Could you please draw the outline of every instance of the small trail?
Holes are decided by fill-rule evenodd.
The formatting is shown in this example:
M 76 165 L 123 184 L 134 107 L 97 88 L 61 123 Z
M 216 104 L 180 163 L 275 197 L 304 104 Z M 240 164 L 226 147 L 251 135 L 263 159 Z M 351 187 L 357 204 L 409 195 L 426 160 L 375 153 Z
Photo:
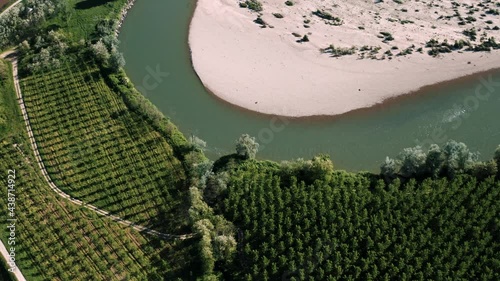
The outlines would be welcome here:
M 3 257 L 7 263 L 9 261 L 10 257 L 9 253 L 7 249 L 1 240 L 0 241 L 0 252 Z M 13 274 L 17 281 L 26 281 L 26 280 L 20 269 L 17 266 L 11 273 Z M 7 264 L 7 268 L 9 268 L 11 267 Z
M 175 235 L 163 233 L 135 223 L 114 215 L 91 204 L 87 204 L 79 199 L 73 198 L 69 195 L 65 193 L 54 184 L 49 175 L 40 156 L 40 155 L 36 141 L 34 137 L 27 112 L 20 87 L 18 73 L 18 61 L 13 50 L 0 54 L 0 58 L 7 58 L 12 64 L 13 74 L 16 93 L 18 102 L 24 119 L 30 142 L 33 151 L 37 162 L 45 180 L 53 191 L 62 197 L 77 205 L 82 206 L 98 214 L 109 218 L 114 221 L 126 226 L 130 227 L 142 233 L 145 233 L 156 236 L 163 239 L 172 239 L 185 240 L 194 237 L 194 234 Z
M 1 13 L 0 12 L 0 17 L 5 14 L 15 6 L 21 2 L 21 0 L 19 0 L 15 2 L 5 10 Z

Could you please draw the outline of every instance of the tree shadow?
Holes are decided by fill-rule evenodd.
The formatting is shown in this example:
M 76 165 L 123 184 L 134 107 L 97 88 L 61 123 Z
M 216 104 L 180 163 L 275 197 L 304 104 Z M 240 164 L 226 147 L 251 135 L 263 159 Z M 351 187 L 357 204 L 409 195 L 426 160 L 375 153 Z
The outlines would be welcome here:
M 113 1 L 114 0 L 84 0 L 86 1 L 82 1 L 75 4 L 75 9 L 84 10 L 84 9 L 88 9 L 103 5 Z

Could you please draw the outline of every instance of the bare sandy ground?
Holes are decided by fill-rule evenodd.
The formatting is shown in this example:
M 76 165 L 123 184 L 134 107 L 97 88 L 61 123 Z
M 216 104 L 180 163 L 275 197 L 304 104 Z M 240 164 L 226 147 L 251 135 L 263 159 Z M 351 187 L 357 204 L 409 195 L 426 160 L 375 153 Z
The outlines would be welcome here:
M 10 260 L 9 252 L 2 241 L 0 241 L 0 253 L 4 259 L 6 263 Z M 27 281 L 18 267 L 16 267 L 12 272 L 17 281 Z M 8 267 L 7 270 L 9 269 Z
M 434 57 L 427 54 L 426 42 L 433 38 L 441 42 L 446 39 L 452 44 L 457 40 L 470 40 L 462 31 L 475 27 L 477 31 L 477 41 L 470 41 L 474 45 L 480 44 L 480 36 L 500 38 L 500 31 L 493 28 L 500 25 L 500 16 L 494 14 L 495 2 L 482 6 L 477 6 L 478 1 L 449 0 L 435 1 L 405 1 L 399 4 L 391 0 L 376 4 L 372 1 L 358 0 L 345 1 L 295 0 L 293 6 L 284 5 L 285 0 L 261 0 L 264 10 L 259 13 L 239 6 L 240 0 L 199 0 L 191 23 L 189 37 L 193 65 L 204 85 L 216 95 L 231 103 L 257 112 L 287 116 L 336 115 L 377 104 L 389 98 L 415 91 L 421 87 L 500 67 L 500 51 L 482 52 L 455 51 Z M 338 47 L 357 47 L 356 54 L 337 57 L 319 51 L 332 44 Z M 341 21 L 327 20 L 313 14 L 316 10 L 329 13 Z M 379 51 L 370 57 L 368 50 L 363 53 L 359 50 L 365 45 L 372 48 L 380 47 Z M 395 40 L 386 42 L 380 32 L 389 32 Z M 404 56 L 396 55 L 413 45 L 412 54 Z M 266 23 L 266 29 L 254 21 L 259 15 Z M 296 42 L 304 35 L 308 35 L 309 42 Z M 276 18 L 273 13 L 280 13 L 284 18 Z M 385 54 L 389 49 L 392 54 L 391 58 Z M 454 7 L 452 1 L 460 5 Z M 422 53 L 416 51 L 422 47 Z M 458 25 L 461 20 L 465 25 Z

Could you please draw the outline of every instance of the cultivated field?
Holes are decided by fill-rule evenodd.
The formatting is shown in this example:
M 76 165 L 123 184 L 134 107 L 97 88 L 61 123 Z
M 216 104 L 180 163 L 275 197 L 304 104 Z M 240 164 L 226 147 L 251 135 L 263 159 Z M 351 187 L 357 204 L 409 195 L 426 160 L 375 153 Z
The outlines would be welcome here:
M 109 211 L 128 220 L 169 233 L 179 233 L 185 226 L 183 210 L 185 189 L 185 174 L 181 162 L 174 157 L 172 148 L 164 137 L 139 116 L 128 110 L 118 94 L 113 93 L 103 80 L 98 69 L 91 64 L 81 64 L 78 69 L 66 66 L 42 75 L 28 77 L 22 80 L 22 88 L 28 112 L 41 156 L 52 179 L 58 187 L 75 198 Z

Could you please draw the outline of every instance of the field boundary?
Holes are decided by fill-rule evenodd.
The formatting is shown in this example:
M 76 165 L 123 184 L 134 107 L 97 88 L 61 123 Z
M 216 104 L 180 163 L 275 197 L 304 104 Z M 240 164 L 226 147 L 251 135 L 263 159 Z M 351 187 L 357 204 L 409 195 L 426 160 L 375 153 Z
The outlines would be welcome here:
M 3 242 L 3 241 L 0 240 L 0 252 L 3 257 L 5 260 L 5 261 L 7 265 L 10 258 L 9 253 Z M 26 280 L 19 267 L 16 267 L 15 270 L 9 272 L 14 275 L 15 279 L 18 281 L 26 281 Z M 8 270 L 7 267 L 6 270 Z
M 6 13 L 15 6 L 21 2 L 21 0 L 17 0 L 17 1 L 8 6 L 4 11 L 0 12 L 0 16 L 1 16 Z
M 146 233 L 163 239 L 174 239 L 185 240 L 194 237 L 194 234 L 175 235 L 163 233 L 135 223 L 114 215 L 91 204 L 87 204 L 79 199 L 73 198 L 69 195 L 65 193 L 54 184 L 49 175 L 41 158 L 36 141 L 34 137 L 22 94 L 20 87 L 18 73 L 18 62 L 16 54 L 14 51 L 8 51 L 0 55 L 0 58 L 7 58 L 12 64 L 13 77 L 17 98 L 25 124 L 32 149 L 37 163 L 45 180 L 51 189 L 61 197 L 66 199 L 75 204 L 86 208 L 93 211 L 98 214 L 109 218 L 114 221 L 126 226 L 134 229 L 142 233 Z

